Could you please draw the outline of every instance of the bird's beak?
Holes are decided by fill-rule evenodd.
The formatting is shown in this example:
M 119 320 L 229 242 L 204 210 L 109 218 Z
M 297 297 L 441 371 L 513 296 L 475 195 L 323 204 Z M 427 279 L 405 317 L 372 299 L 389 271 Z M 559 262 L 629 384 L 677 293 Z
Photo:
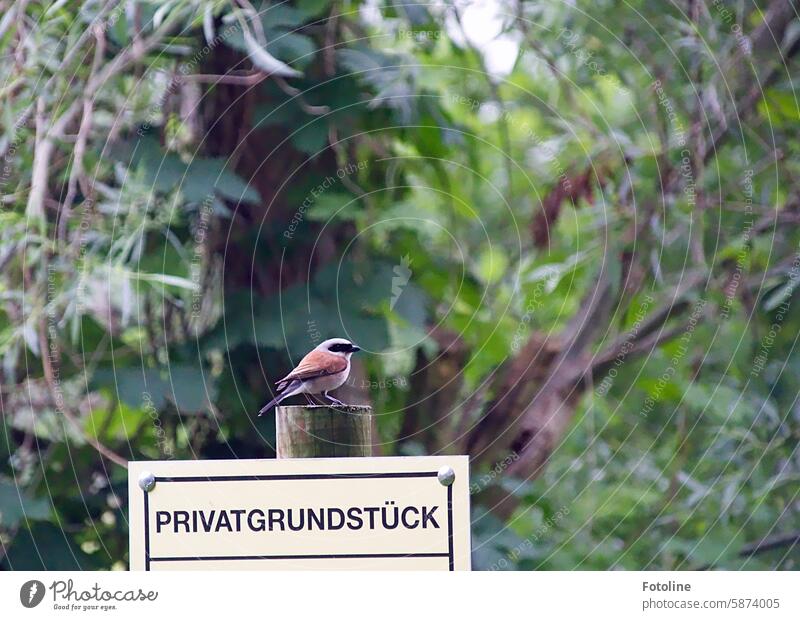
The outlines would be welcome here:
M 360 351 L 361 349 L 359 346 L 355 345 L 351 345 L 351 352 L 355 353 L 356 352 Z

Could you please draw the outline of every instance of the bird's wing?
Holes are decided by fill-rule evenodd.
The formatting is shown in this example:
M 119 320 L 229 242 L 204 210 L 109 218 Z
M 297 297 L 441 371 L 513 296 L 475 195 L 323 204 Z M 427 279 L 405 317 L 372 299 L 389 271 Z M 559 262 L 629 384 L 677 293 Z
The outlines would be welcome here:
M 324 351 L 313 350 L 305 356 L 294 370 L 276 383 L 279 387 L 294 380 L 306 380 L 338 373 L 344 371 L 347 367 L 347 360 L 343 357 L 331 354 Z

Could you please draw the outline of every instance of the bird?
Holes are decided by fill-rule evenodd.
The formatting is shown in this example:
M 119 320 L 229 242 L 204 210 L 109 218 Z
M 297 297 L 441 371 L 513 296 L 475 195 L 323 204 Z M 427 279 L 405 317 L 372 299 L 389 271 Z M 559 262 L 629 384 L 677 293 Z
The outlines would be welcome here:
M 350 359 L 353 353 L 362 350 L 345 338 L 333 338 L 324 341 L 307 354 L 291 372 L 276 383 L 277 396 L 259 410 L 260 416 L 283 400 L 291 396 L 299 394 L 321 394 L 335 405 L 346 406 L 343 402 L 329 395 L 328 392 L 334 390 L 344 384 L 348 377 L 351 369 Z

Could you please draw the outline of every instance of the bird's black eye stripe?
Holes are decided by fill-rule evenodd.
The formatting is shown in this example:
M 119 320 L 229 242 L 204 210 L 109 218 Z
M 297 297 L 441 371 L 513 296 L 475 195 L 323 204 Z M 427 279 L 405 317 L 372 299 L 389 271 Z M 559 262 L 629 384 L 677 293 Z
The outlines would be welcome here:
M 348 352 L 352 351 L 353 347 L 350 343 L 337 343 L 330 346 L 328 350 L 332 352 Z

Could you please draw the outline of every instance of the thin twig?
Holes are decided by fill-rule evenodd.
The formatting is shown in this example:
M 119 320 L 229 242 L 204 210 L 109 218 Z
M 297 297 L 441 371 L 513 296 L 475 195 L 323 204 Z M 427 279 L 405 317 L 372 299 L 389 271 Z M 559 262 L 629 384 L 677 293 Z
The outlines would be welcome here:
M 325 45 L 322 51 L 323 55 L 323 67 L 325 75 L 330 78 L 334 76 L 335 72 L 335 56 L 336 36 L 338 20 L 338 14 L 334 4 L 325 26 Z
M 330 107 L 323 105 L 319 106 L 308 104 L 302 96 L 302 91 L 293 87 L 282 77 L 277 75 L 272 75 L 273 79 L 275 82 L 283 92 L 295 98 L 302 110 L 311 115 L 320 116 L 330 112 Z
M 34 157 L 31 175 L 31 186 L 26 209 L 26 216 L 31 219 L 44 220 L 44 200 L 47 190 L 50 160 L 54 146 L 53 140 L 48 135 L 48 120 L 45 115 L 45 101 L 43 97 L 39 97 L 36 102 L 35 124 L 36 128 Z
M 109 460 L 126 469 L 128 468 L 127 459 L 118 454 L 87 433 L 78 420 L 67 407 L 65 402 L 62 407 L 57 407 L 63 415 L 84 438 L 87 443 Z M 43 364 L 45 379 L 49 389 L 54 403 L 58 404 L 58 386 L 56 385 L 54 369 L 48 351 L 48 343 L 44 318 L 39 321 L 38 329 L 40 352 Z
M 739 553 L 740 556 L 747 557 L 788 546 L 793 547 L 800 544 L 800 531 L 787 534 L 778 535 L 771 537 L 746 545 Z
M 259 71 L 255 71 L 250 73 L 240 75 L 236 74 L 192 74 L 181 76 L 181 80 L 200 83 L 223 84 L 249 86 L 253 86 L 258 84 L 266 79 L 267 75 Z
M 127 469 L 127 460 L 87 433 L 82 426 L 79 421 L 67 407 L 63 398 L 59 399 L 59 388 L 57 384 L 55 368 L 51 356 L 47 333 L 46 317 L 43 315 L 37 323 L 37 334 L 45 381 L 48 387 L 52 401 L 58 410 L 84 438 L 86 442 L 109 460 L 122 467 Z M 26 284 L 26 288 L 31 289 L 34 285 L 29 268 L 26 264 L 23 268 L 23 276 Z M 45 254 L 44 272 L 47 272 L 47 259 Z M 58 406 L 59 400 L 63 402 L 63 406 Z
M 94 105 L 93 98 L 85 95 L 83 99 L 83 112 L 73 153 L 73 163 L 68 182 L 67 194 L 61 209 L 58 225 L 58 238 L 64 241 L 66 237 L 66 231 L 71 211 L 77 192 L 78 182 L 81 181 L 81 189 L 85 196 L 88 196 L 89 190 L 88 184 L 83 179 L 84 173 L 83 160 L 91 130 Z M 95 51 L 90 76 L 95 75 L 99 69 L 105 53 L 105 36 L 102 27 L 94 26 L 96 42 Z

